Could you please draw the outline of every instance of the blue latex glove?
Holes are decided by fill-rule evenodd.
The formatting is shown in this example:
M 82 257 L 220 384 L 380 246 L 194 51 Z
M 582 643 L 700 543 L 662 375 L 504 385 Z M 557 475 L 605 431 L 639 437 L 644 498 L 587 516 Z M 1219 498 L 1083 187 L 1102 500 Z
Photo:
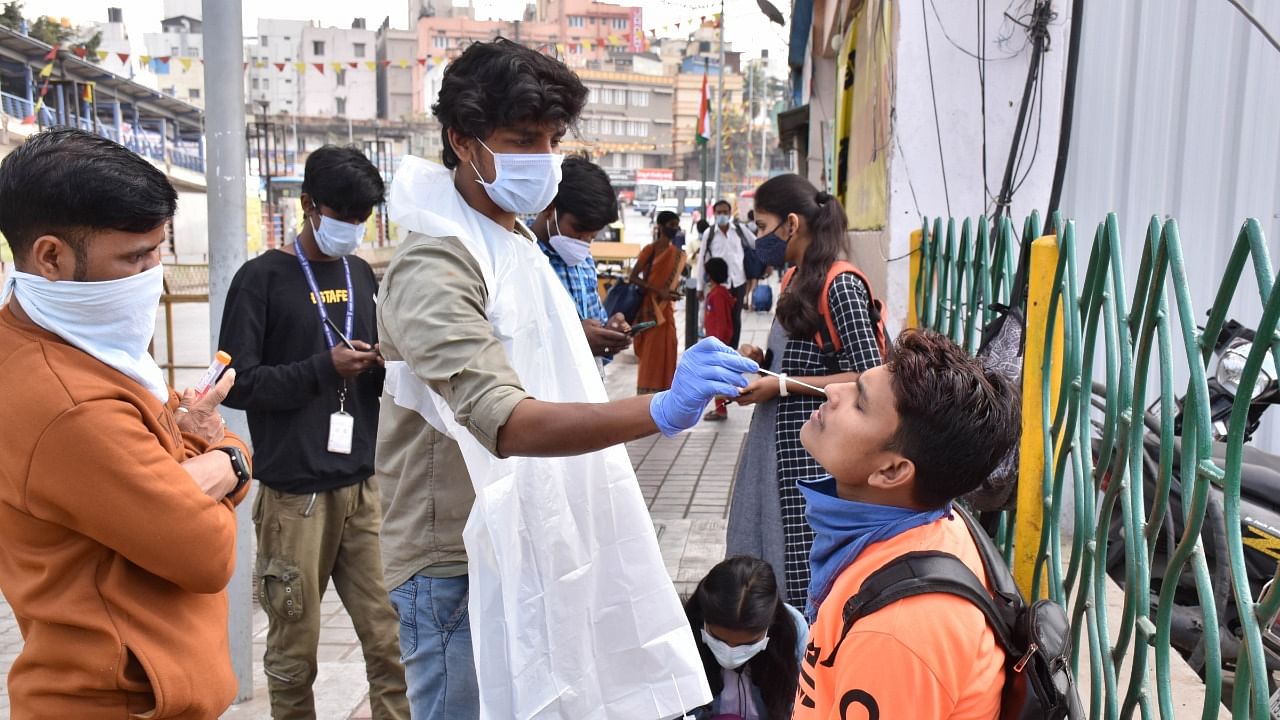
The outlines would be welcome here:
M 695 426 L 700 419 L 707 404 L 717 396 L 736 397 L 749 382 L 742 375 L 758 373 L 757 363 L 741 355 L 714 337 L 708 337 L 686 350 L 677 367 L 671 389 L 654 395 L 650 408 L 651 416 L 663 434 L 670 437 Z

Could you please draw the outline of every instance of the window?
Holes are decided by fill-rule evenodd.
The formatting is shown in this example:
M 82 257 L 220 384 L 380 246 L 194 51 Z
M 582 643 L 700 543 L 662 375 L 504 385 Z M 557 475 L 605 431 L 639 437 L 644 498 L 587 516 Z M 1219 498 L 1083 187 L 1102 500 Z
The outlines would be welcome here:
M 260 81 L 257 77 L 252 79 L 251 87 L 254 91 L 260 89 Z
M 325 53 L 325 43 L 322 41 L 313 41 L 313 54 L 319 56 L 323 56 Z
M 616 17 L 612 21 L 612 28 L 619 30 L 626 30 L 628 26 L 628 18 Z
M 344 115 L 346 112 L 346 98 L 335 98 L 336 110 L 336 115 Z
M 649 103 L 649 95 L 648 91 L 630 91 L 630 105 L 637 107 L 646 107 Z
M 626 154 L 626 169 L 633 170 L 645 167 L 645 157 L 640 154 Z
M 269 37 L 263 34 L 260 38 L 260 44 L 263 48 L 267 48 L 269 45 Z
M 589 20 L 589 24 L 592 25 L 596 25 L 597 23 L 597 18 L 595 17 L 590 17 Z
M 336 72 L 337 86 L 341 87 L 345 85 L 345 69 L 337 69 Z
M 599 122 L 595 119 L 588 119 L 585 124 L 585 129 L 587 134 L 593 135 L 599 133 Z
M 433 47 L 436 49 L 448 49 L 448 38 L 442 35 L 438 35 L 433 38 Z
M 200 99 L 201 94 L 199 88 L 190 88 L 189 91 L 189 99 L 196 100 Z
M 270 80 L 269 78 L 262 78 L 262 89 L 267 90 L 271 87 L 269 84 Z
M 193 47 L 191 50 L 191 56 L 194 58 L 199 58 L 201 55 L 201 48 L 197 47 Z
M 170 56 L 175 57 L 180 56 L 180 46 L 171 46 L 171 51 Z
M 583 16 L 569 16 L 568 23 L 569 27 L 584 27 L 585 23 Z
M 365 57 L 366 49 L 366 43 L 355 43 L 353 46 L 354 53 L 354 57 L 361 58 Z

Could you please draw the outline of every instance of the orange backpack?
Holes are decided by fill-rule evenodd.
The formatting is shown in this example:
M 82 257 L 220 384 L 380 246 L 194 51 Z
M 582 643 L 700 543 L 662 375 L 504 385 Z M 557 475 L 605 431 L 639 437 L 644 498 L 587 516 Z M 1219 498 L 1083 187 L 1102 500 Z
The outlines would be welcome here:
M 815 342 L 824 353 L 829 348 L 838 352 L 843 346 L 831 315 L 829 303 L 829 291 L 837 276 L 846 272 L 854 274 L 865 286 L 868 296 L 868 311 L 875 334 L 882 360 L 887 359 L 888 337 L 883 318 L 883 307 L 881 301 L 875 297 L 870 281 L 853 263 L 838 259 L 831 266 L 826 277 L 819 303 L 819 311 L 825 322 L 825 332 L 821 331 L 815 336 Z M 785 292 L 797 268 L 793 267 L 784 274 L 781 283 L 780 295 Z

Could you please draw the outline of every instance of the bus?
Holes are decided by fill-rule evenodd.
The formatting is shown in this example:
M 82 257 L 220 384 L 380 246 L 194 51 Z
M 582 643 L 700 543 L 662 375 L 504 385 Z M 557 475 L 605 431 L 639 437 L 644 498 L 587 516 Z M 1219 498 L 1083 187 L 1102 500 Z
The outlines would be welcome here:
M 704 183 L 698 180 L 668 181 L 659 189 L 658 198 L 654 207 L 654 212 L 670 211 L 683 215 L 702 209 L 703 188 Z M 712 181 L 707 181 L 705 195 L 708 204 L 714 203 L 716 197 L 715 192 L 716 184 Z

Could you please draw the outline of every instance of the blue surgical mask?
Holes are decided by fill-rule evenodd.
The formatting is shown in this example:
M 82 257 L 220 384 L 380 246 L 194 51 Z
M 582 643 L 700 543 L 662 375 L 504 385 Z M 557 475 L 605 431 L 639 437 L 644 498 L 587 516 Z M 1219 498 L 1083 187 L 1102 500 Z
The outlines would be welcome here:
M 311 221 L 313 232 L 317 246 L 324 255 L 331 257 L 341 257 L 350 255 L 356 251 L 364 236 L 365 227 L 363 223 L 355 224 L 341 221 L 321 214 L 319 226 Z
M 755 245 L 756 255 L 761 262 L 768 266 L 780 268 L 786 264 L 785 259 L 788 241 L 784 240 L 778 235 L 777 230 L 781 228 L 781 224 L 769 233 L 757 238 Z
M 520 214 L 536 214 L 546 209 L 555 197 L 562 175 L 561 166 L 564 156 L 559 154 L 494 153 L 482 140 L 476 139 L 494 157 L 495 175 L 493 182 L 486 182 L 473 161 L 472 166 L 478 178 L 476 182 L 482 185 L 492 201 L 505 211 Z
M 760 640 L 748 645 L 731 646 L 710 634 L 704 627 L 701 632 L 702 639 L 722 667 L 729 670 L 736 670 L 767 648 L 769 638 L 767 634 Z
M 716 225 L 722 228 L 727 228 L 731 221 L 731 216 L 727 214 L 715 214 L 715 221 Z

